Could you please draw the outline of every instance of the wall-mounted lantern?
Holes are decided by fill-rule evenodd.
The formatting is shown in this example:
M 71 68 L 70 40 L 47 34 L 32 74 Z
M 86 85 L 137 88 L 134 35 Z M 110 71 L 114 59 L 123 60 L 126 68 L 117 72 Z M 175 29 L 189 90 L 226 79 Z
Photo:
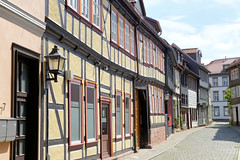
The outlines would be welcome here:
M 168 92 L 166 95 L 165 93 L 165 100 L 168 101 L 170 96 Z
M 57 79 L 57 75 L 63 73 L 64 66 L 66 58 L 62 55 L 56 45 L 55 45 L 51 52 L 50 51 L 49 55 L 45 56 L 48 68 L 48 72 L 52 78 L 46 78 L 46 80 L 54 80 L 54 82 L 58 82 Z

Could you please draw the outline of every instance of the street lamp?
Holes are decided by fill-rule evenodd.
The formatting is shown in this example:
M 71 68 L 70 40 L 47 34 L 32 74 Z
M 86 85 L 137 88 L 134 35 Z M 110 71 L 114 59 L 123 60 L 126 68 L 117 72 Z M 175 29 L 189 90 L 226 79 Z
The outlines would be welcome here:
M 168 101 L 169 100 L 169 96 L 171 96 L 167 93 L 166 95 L 165 93 L 165 100 Z
M 47 62 L 48 70 L 48 74 L 49 72 L 52 78 L 46 78 L 46 80 L 54 80 L 54 82 L 58 82 L 57 79 L 57 75 L 63 73 L 63 69 L 64 65 L 66 59 L 65 56 L 62 55 L 56 45 L 55 45 L 51 52 L 50 51 L 49 55 L 45 56 Z M 52 75 L 53 73 L 54 77 L 52 77 Z

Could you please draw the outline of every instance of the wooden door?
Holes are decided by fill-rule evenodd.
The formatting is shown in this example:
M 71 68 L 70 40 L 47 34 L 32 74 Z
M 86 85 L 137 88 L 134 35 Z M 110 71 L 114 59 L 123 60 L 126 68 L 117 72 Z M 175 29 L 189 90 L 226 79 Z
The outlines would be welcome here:
M 169 99 L 167 103 L 168 104 L 167 108 L 168 106 L 167 110 L 168 108 L 168 114 L 167 112 L 168 116 L 168 125 L 169 127 L 172 126 L 173 121 L 172 120 L 172 98 L 173 97 L 169 96 Z
M 139 104 L 140 106 L 139 101 L 139 90 L 136 89 L 136 93 L 135 106 L 135 118 L 136 134 L 136 149 L 139 150 L 140 148 L 140 127 L 141 129 L 140 122 L 140 108 Z
M 39 65 L 38 60 L 27 57 L 20 53 L 16 52 L 15 57 L 15 67 L 13 71 L 14 76 L 13 77 L 14 88 L 13 92 L 14 98 L 13 111 L 13 115 L 17 120 L 17 126 L 16 139 L 13 143 L 12 154 L 12 159 L 18 160 L 33 159 L 37 159 L 38 155 L 38 109 L 39 85 L 38 81 Z
M 110 157 L 110 121 L 109 108 L 109 104 L 102 104 L 102 113 L 101 111 L 102 115 L 102 157 L 105 158 Z

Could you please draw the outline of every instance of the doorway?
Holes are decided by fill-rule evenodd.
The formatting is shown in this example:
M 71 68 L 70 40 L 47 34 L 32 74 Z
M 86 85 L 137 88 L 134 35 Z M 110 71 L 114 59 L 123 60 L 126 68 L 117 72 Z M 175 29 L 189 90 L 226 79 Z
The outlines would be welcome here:
M 239 125 L 239 118 L 238 109 L 238 105 L 236 108 L 236 120 L 237 120 L 236 124 Z
M 111 122 L 110 101 L 108 102 L 102 102 L 101 109 L 101 125 L 102 141 L 102 159 L 103 159 L 107 158 L 111 156 L 111 127 Z
M 25 49 L 20 49 L 17 47 L 13 49 L 13 100 L 12 111 L 13 117 L 17 119 L 17 131 L 16 140 L 12 144 L 12 159 L 18 160 L 33 159 L 38 159 L 38 113 L 39 107 L 38 109 L 39 89 L 39 59 L 36 59 L 30 56 L 32 52 Z
M 136 139 L 138 147 L 142 148 L 146 148 L 148 144 L 149 136 L 149 127 L 148 110 L 147 103 L 146 90 L 143 90 L 137 89 L 136 94 L 136 98 L 138 102 L 136 104 L 136 124 L 137 128 Z

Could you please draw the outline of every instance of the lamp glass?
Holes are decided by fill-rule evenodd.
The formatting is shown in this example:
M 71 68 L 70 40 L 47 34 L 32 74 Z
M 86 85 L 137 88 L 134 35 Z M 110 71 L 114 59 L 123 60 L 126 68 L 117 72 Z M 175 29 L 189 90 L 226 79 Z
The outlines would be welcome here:
M 59 61 L 59 57 L 55 57 L 51 56 L 53 57 L 48 57 L 48 59 L 49 71 L 56 71 L 60 68 L 58 68 Z

